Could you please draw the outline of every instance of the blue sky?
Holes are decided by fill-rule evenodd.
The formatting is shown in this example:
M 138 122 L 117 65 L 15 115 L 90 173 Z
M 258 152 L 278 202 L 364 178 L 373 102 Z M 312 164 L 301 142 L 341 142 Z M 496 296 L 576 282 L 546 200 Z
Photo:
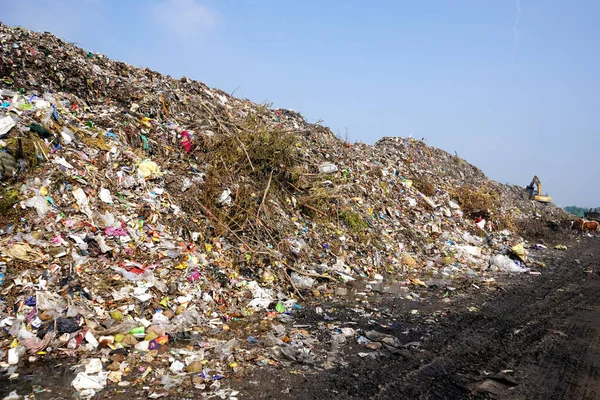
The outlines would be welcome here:
M 600 88 L 600 27 L 595 20 L 600 13 L 600 2 L 583 0 L 575 2 L 552 0 L 480 1 L 379 1 L 163 0 L 131 1 L 101 0 L 13 1 L 10 7 L 3 7 L 1 22 L 53 33 L 91 51 L 177 77 L 184 75 L 257 102 L 272 101 L 276 107 L 291 108 L 302 113 L 309 121 L 320 121 L 351 140 L 373 143 L 383 136 L 413 136 L 462 157 L 481 168 L 491 179 L 526 186 L 535 173 L 541 178 L 544 190 L 560 205 L 600 206 L 599 130 Z

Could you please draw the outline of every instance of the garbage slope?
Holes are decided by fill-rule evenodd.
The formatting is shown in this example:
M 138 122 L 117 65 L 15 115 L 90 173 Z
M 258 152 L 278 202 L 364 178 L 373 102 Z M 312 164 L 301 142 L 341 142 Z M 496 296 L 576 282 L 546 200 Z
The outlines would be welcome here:
M 307 122 L 299 113 L 244 101 L 185 77 L 177 79 L 88 52 L 48 34 L 0 25 L 0 174 L 1 248 L 4 274 L 0 320 L 3 328 L 2 347 L 11 366 L 27 353 L 34 358 L 47 346 L 89 349 L 119 343 L 142 352 L 162 347 L 173 335 L 194 332 L 210 340 L 223 333 L 227 321 L 259 315 L 283 315 L 292 311 L 297 300 L 333 294 L 336 287 L 357 279 L 404 279 L 417 284 L 425 277 L 490 279 L 508 265 L 507 271 L 526 271 L 527 264 L 511 261 L 494 262 L 494 257 L 523 241 L 515 230 L 532 224 L 540 229 L 561 225 L 567 214 L 552 205 L 540 205 L 525 199 L 523 188 L 497 184 L 464 160 L 411 138 L 383 138 L 373 146 L 339 140 L 328 128 Z M 231 357 L 231 345 L 220 353 L 221 359 Z

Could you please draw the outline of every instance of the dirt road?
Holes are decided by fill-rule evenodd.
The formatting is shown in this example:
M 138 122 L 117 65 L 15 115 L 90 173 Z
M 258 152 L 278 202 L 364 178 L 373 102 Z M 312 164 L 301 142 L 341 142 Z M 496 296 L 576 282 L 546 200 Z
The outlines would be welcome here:
M 237 383 L 245 398 L 284 399 L 457 399 L 484 398 L 513 399 L 600 399 L 600 262 L 600 240 L 586 237 L 575 244 L 568 252 L 548 251 L 546 257 L 550 267 L 540 276 L 528 276 L 494 294 L 467 296 L 463 301 L 464 305 L 473 304 L 477 308 L 440 317 L 438 322 L 426 321 L 408 328 L 400 322 L 406 315 L 403 309 L 395 311 L 394 304 L 381 304 L 386 319 L 398 321 L 388 329 L 382 329 L 381 318 L 366 319 L 358 324 L 365 330 L 374 328 L 397 337 L 402 341 L 414 340 L 415 331 L 421 335 L 421 350 L 375 358 L 359 357 L 357 345 L 345 354 L 349 365 L 312 374 L 293 374 L 263 370 Z M 407 331 L 414 334 L 406 338 Z

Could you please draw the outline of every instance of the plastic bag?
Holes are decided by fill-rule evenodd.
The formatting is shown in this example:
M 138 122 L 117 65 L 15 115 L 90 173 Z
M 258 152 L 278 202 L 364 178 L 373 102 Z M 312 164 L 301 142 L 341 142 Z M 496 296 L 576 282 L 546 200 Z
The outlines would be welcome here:
M 519 266 L 512 260 L 508 257 L 504 255 L 496 255 L 490 259 L 490 270 L 498 272 L 519 273 L 523 273 L 528 271 L 528 268 L 523 268 Z
M 85 193 L 82 188 L 77 188 L 72 192 L 74 197 L 75 198 L 80 211 L 86 215 L 90 220 L 92 220 L 93 214 L 90 208 L 88 199 Z
M 232 201 L 231 194 L 231 190 L 226 188 L 216 200 L 216 204 L 219 205 L 223 206 L 227 206 L 231 205 Z
M 324 162 L 326 163 L 322 163 L 319 167 L 319 172 L 327 174 L 337 172 L 338 170 L 337 164 L 336 166 L 335 164 L 328 162 Z
M 71 143 L 74 139 L 75 137 L 74 135 L 68 128 L 64 127 L 63 128 L 61 132 L 61 139 L 62 143 L 66 145 Z
M 313 278 L 306 276 L 302 276 L 296 272 L 292 272 L 290 275 L 291 280 L 295 287 L 299 289 L 307 289 L 313 286 L 316 280 Z
M 98 226 L 102 228 L 113 227 L 120 227 L 120 223 L 117 222 L 114 216 L 114 215 L 107 211 L 104 215 L 96 211 L 94 211 L 94 220 L 98 225 Z
M 238 340 L 234 338 L 216 347 L 215 346 L 214 352 L 216 356 L 222 359 L 224 359 L 230 356 L 233 352 L 233 348 L 238 344 Z
M 142 178 L 153 178 L 161 176 L 162 174 L 158 165 L 156 162 L 149 160 L 144 160 L 139 164 L 138 169 L 138 176 Z
M 5 116 L 1 118 L 0 119 L 0 137 L 2 137 L 6 135 L 16 124 L 15 120 L 10 116 Z
M 80 372 L 73 381 L 72 385 L 77 391 L 81 391 L 87 389 L 99 390 L 103 389 L 106 385 L 106 380 L 108 376 L 108 372 L 102 372 L 96 375 L 89 375 L 84 372 Z
M 100 200 L 108 204 L 113 204 L 113 202 L 111 194 L 109 190 L 105 188 L 101 188 L 99 195 Z
M 51 210 L 51 206 L 48 203 L 45 197 L 40 195 L 37 195 L 33 197 L 22 202 L 25 207 L 35 208 L 37 212 L 39 217 L 42 218 Z
M 15 243 L 3 249 L 4 253 L 9 257 L 22 261 L 27 262 L 40 262 L 44 261 L 44 255 L 38 250 L 31 247 L 26 243 Z

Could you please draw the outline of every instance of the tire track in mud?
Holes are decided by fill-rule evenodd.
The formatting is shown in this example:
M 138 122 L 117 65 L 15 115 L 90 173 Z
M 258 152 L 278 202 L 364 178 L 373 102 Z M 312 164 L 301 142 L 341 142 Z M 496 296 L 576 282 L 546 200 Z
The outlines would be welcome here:
M 599 263 L 587 255 L 584 268 L 567 259 L 553 271 L 524 285 L 519 285 L 481 307 L 479 318 L 456 318 L 440 332 L 439 337 L 447 336 L 447 341 L 433 339 L 429 345 L 440 350 L 425 367 L 412 371 L 385 385 L 379 393 L 370 398 L 376 399 L 399 398 L 449 398 L 548 399 L 597 398 L 600 386 L 599 372 L 600 308 L 595 306 L 600 290 Z M 516 385 L 506 385 L 488 377 L 503 370 L 512 370 L 510 377 Z M 466 328 L 448 336 L 451 325 L 462 325 Z M 583 272 L 591 267 L 594 272 Z M 588 251 L 585 246 L 579 251 Z
M 600 386 L 600 307 L 595 305 L 600 291 L 599 262 L 588 255 L 583 267 L 566 258 L 557 269 L 525 285 L 521 285 L 490 301 L 480 309 L 480 317 L 468 320 L 454 319 L 449 325 L 466 325 L 465 329 L 447 337 L 447 341 L 429 342 L 433 349 L 438 347 L 441 351 L 423 368 L 410 372 L 387 384 L 372 399 L 403 398 L 416 398 L 420 399 L 441 398 L 555 399 L 598 398 Z M 503 370 L 511 370 L 516 386 L 500 384 L 486 376 L 497 374 Z M 448 335 L 447 328 L 439 336 Z M 580 251 L 589 251 L 585 245 Z M 591 268 L 593 272 L 583 272 Z

